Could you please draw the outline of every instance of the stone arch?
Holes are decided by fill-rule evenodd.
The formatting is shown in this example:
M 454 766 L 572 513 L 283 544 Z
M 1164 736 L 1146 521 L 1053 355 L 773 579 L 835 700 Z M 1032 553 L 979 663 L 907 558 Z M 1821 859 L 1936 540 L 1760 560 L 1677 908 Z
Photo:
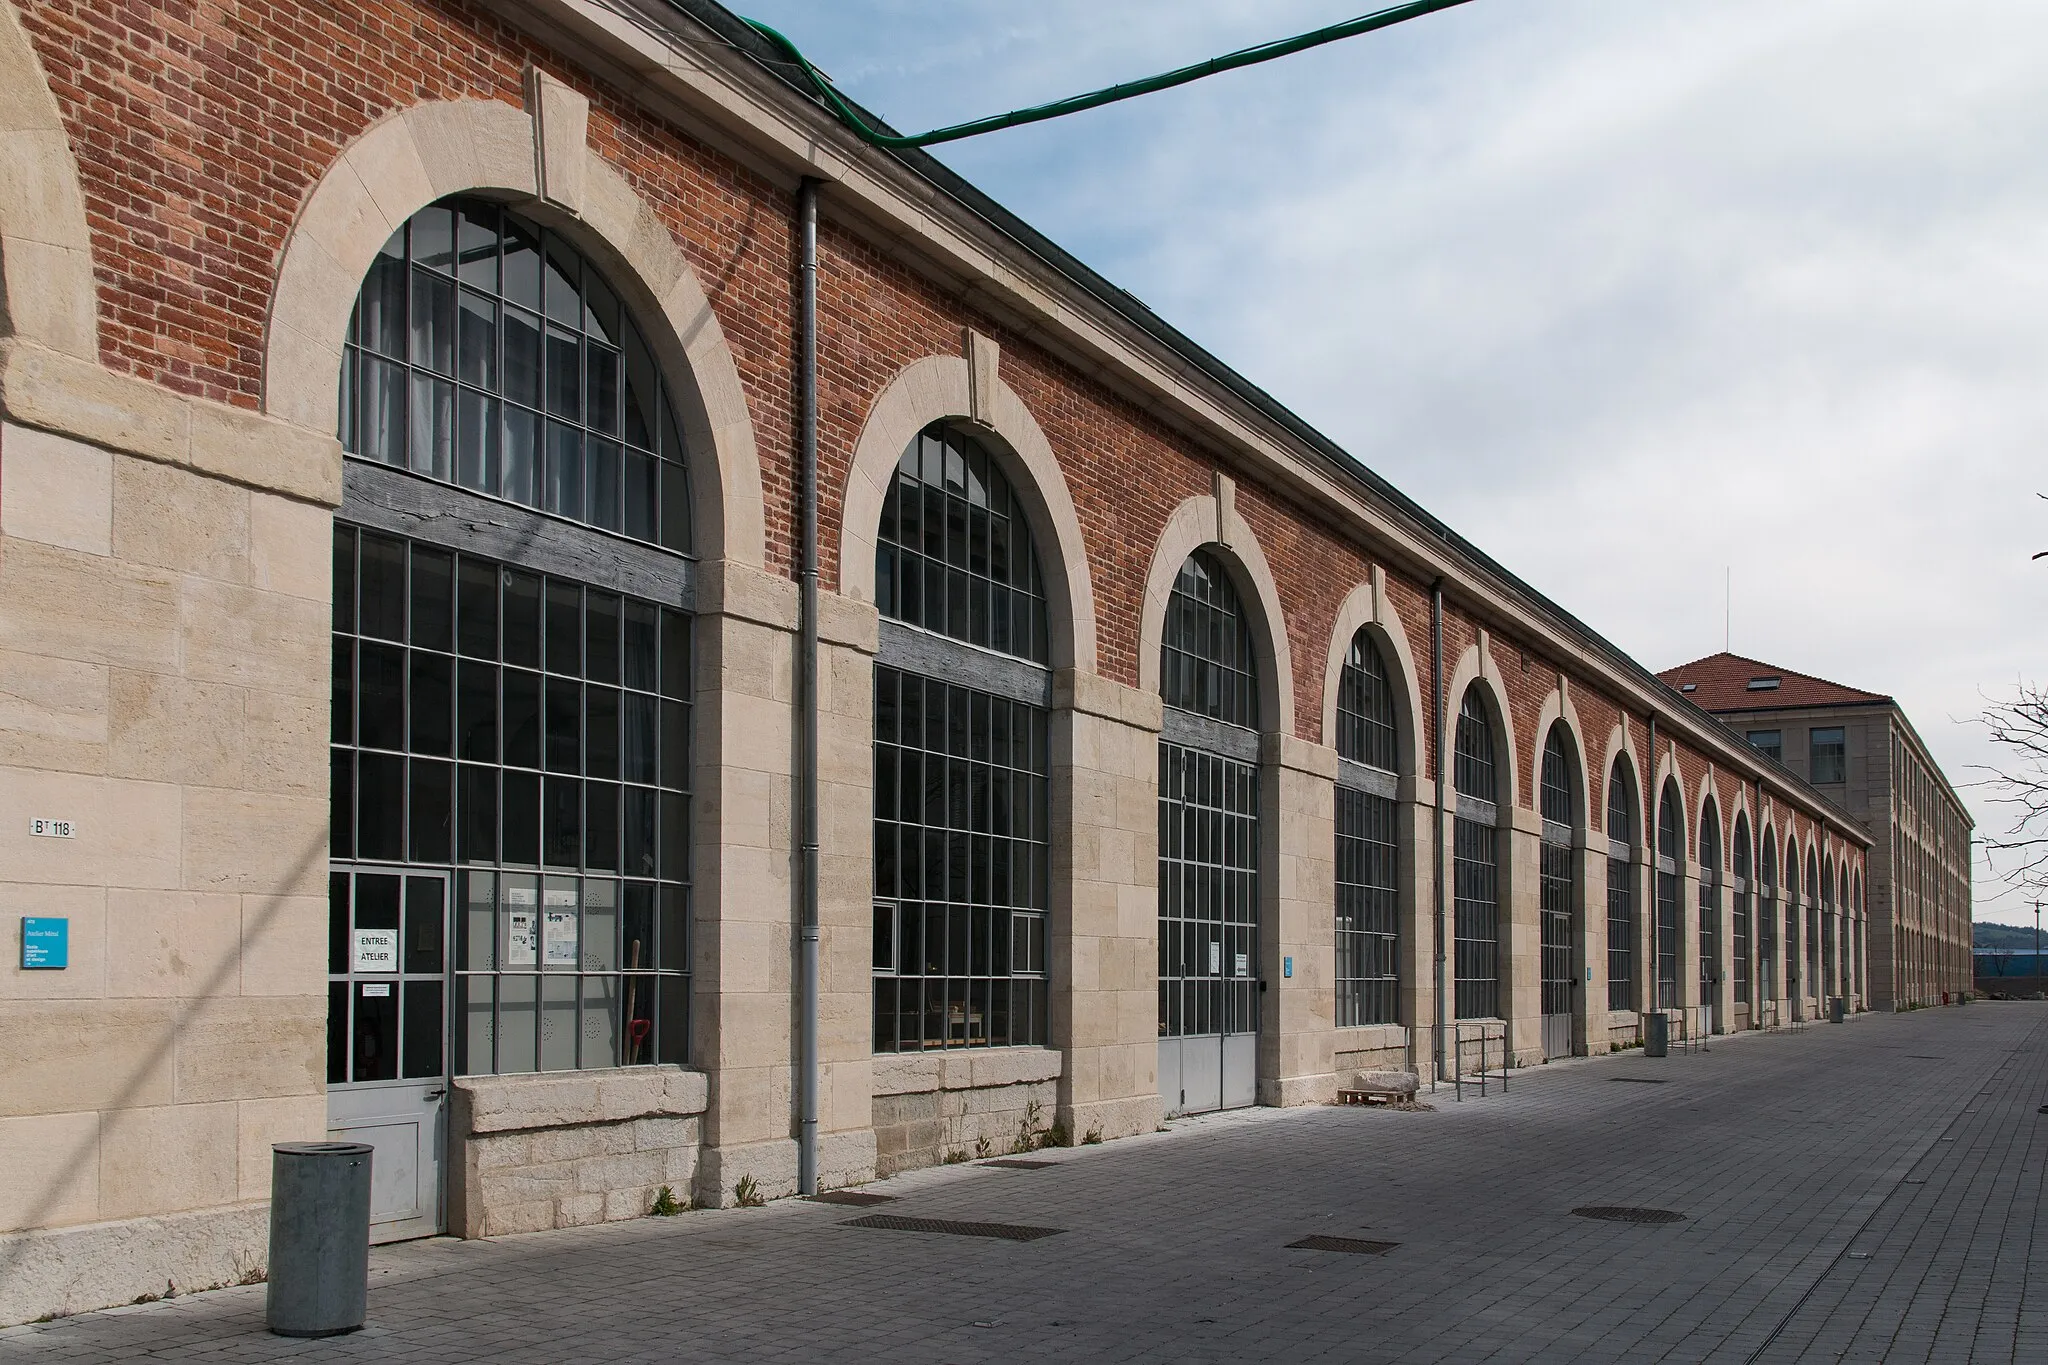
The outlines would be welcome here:
M 1695 861 L 1703 875 L 1718 879 L 1726 876 L 1730 845 L 1730 822 L 1726 817 L 1725 803 L 1708 773 L 1702 777 L 1693 828 Z M 1706 831 L 1708 819 L 1712 819 L 1718 855 L 1715 866 L 1708 867 L 1699 836 Z
M 1509 691 L 1491 655 L 1489 636 L 1482 630 L 1477 641 L 1462 653 L 1448 680 L 1444 695 L 1446 739 L 1443 756 L 1448 764 L 1453 757 L 1456 720 L 1468 690 L 1477 683 L 1480 697 L 1494 725 L 1495 737 L 1502 747 L 1496 766 L 1506 776 L 1505 791 L 1497 806 L 1501 826 L 1510 825 L 1512 809 L 1519 805 L 1520 781 L 1519 747 L 1507 701 Z M 1454 786 L 1447 781 L 1446 792 L 1454 794 Z
M 1639 855 L 1649 848 L 1649 841 L 1654 832 L 1645 813 L 1653 808 L 1645 798 L 1643 767 L 1624 718 L 1612 727 L 1603 753 L 1603 799 L 1600 812 L 1600 827 L 1606 829 L 1606 790 L 1613 777 L 1617 761 L 1626 759 L 1628 766 L 1631 803 L 1635 813 L 1635 826 L 1630 843 Z
M 13 4 L 0 2 L 0 188 L 0 334 L 92 362 L 98 361 L 97 302 L 90 235 L 78 165 L 56 101 L 34 49 Z
M 333 435 L 344 333 L 362 281 L 383 241 L 418 210 L 448 195 L 467 192 L 498 199 L 565 236 L 599 266 L 638 322 L 668 379 L 685 437 L 696 499 L 694 544 L 699 558 L 762 567 L 765 555 L 763 491 L 753 431 L 736 365 L 707 297 L 663 220 L 616 170 L 584 146 L 549 140 L 548 197 L 540 196 L 537 120 L 516 106 L 486 99 L 422 103 L 380 119 L 355 139 L 309 192 L 283 249 L 265 339 L 263 405 L 267 414 Z
M 1196 549 L 1209 548 L 1226 567 L 1248 612 L 1252 614 L 1263 652 L 1259 679 L 1261 728 L 1289 736 L 1295 735 L 1290 647 L 1277 586 L 1256 537 L 1233 509 L 1224 523 L 1216 497 L 1203 495 L 1186 498 L 1169 518 L 1155 545 L 1142 604 L 1139 643 L 1140 689 L 1157 694 L 1161 684 L 1161 657 L 1166 609 L 1181 566 Z
M 1419 679 L 1404 625 L 1386 598 L 1383 573 L 1375 568 L 1370 582 L 1357 585 L 1340 605 L 1332 629 L 1323 690 L 1322 741 L 1326 746 L 1335 748 L 1337 707 L 1342 674 L 1352 641 L 1362 630 L 1375 643 L 1386 666 L 1395 674 L 1393 690 L 1397 711 L 1400 776 L 1419 776 L 1423 768 L 1420 762 L 1423 708 L 1419 692 Z
M 1573 779 L 1573 796 L 1575 805 L 1574 842 L 1584 842 L 1596 825 L 1604 825 L 1604 809 L 1596 822 L 1591 802 L 1591 782 L 1587 763 L 1583 728 L 1570 695 L 1568 682 L 1562 682 L 1553 690 L 1539 711 L 1532 738 L 1531 791 L 1540 791 L 1543 755 L 1554 727 L 1562 726 L 1566 741 L 1566 752 Z M 1536 803 L 1540 815 L 1540 798 Z
M 876 541 L 883 501 L 898 463 L 912 439 L 933 422 L 951 418 L 970 422 L 1006 467 L 1005 472 L 1030 521 L 1046 573 L 1052 666 L 1094 672 L 1097 667 L 1097 636 L 1091 577 L 1079 521 L 1065 478 L 1047 438 L 1021 398 L 997 377 L 987 392 L 979 392 L 971 359 L 930 355 L 908 365 L 876 396 L 855 447 L 842 502 L 838 568 L 840 593 L 865 603 L 875 602 Z

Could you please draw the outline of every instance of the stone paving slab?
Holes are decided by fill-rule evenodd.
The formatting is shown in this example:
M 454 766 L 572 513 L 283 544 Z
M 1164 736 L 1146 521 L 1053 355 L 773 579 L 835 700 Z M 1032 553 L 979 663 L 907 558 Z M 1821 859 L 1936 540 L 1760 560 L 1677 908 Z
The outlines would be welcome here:
M 0 1360 L 669 1361 L 677 1360 L 1549 1362 L 2048 1361 L 2048 1291 L 2028 1285 L 2036 1255 L 2047 1256 L 2048 1006 L 2012 1001 L 1715 1040 L 1708 1051 L 1654 1060 L 1630 1053 L 1515 1072 L 1509 1091 L 1457 1103 L 1440 1088 L 1428 1114 L 1353 1107 L 1248 1111 L 1174 1123 L 1162 1134 L 1050 1154 L 1060 1165 L 1040 1172 L 961 1166 L 914 1172 L 870 1187 L 899 1198 L 874 1211 L 797 1201 L 482 1242 L 435 1240 L 376 1250 L 367 1330 L 325 1342 L 291 1342 L 262 1332 L 262 1288 L 232 1289 L 0 1332 Z M 1028 1242 L 844 1226 L 877 1210 L 896 1216 L 1057 1227 L 1062 1233 Z M 1574 1217 L 1580 1205 L 1644 1206 L 1682 1212 L 1679 1222 L 1644 1226 Z M 1311 1234 L 1399 1243 L 1379 1256 L 1287 1248 Z

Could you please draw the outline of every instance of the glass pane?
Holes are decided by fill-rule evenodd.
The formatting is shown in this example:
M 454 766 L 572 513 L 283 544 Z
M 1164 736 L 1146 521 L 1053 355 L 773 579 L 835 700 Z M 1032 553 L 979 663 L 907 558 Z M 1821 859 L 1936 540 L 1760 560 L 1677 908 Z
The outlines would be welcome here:
M 464 383 L 485 390 L 495 390 L 497 386 L 498 354 L 498 307 L 495 301 L 464 289 L 459 296 L 458 331 L 459 377 Z
M 541 982 L 541 1047 L 540 1070 L 570 1070 L 577 1066 L 577 1010 L 578 978 L 574 976 L 545 977 Z
M 618 1064 L 620 1040 L 621 984 L 617 976 L 590 976 L 582 979 L 582 1031 L 578 1058 L 580 1066 L 585 1069 L 610 1067 Z
M 371 265 L 359 294 L 355 316 L 356 339 L 362 346 L 383 356 L 396 359 L 405 356 L 406 270 L 404 259 L 404 228 L 388 239 Z
M 494 564 L 466 557 L 460 562 L 458 616 L 458 647 L 460 652 L 475 658 L 494 659 L 498 657 L 498 591 L 499 571 Z
M 453 1061 L 453 1074 L 484 1074 L 496 1070 L 493 1052 L 496 1033 L 493 1002 L 495 980 L 487 975 L 458 979 L 459 1018 L 456 1033 L 457 1053 Z
M 540 499 L 540 419 L 535 413 L 507 405 L 503 413 L 503 437 L 501 449 L 502 473 L 502 494 L 506 499 L 528 506 L 538 506 Z
M 503 393 L 506 398 L 525 407 L 538 409 L 541 405 L 542 332 L 539 319 L 519 308 L 507 307 L 502 312 L 503 346 Z
M 537 1041 L 539 990 L 539 978 L 532 976 L 508 976 L 499 978 L 499 1035 L 497 1041 L 497 1070 L 501 1073 L 521 1073 L 536 1071 L 538 1059 Z
M 462 875 L 465 889 L 459 927 L 458 968 L 464 970 L 492 970 L 498 966 L 495 939 L 496 877 L 490 872 L 469 872 Z
M 361 556 L 359 598 L 361 606 L 361 634 L 392 640 L 403 640 L 406 597 L 405 548 L 404 542 L 364 532 L 361 538 Z
M 424 270 L 416 270 L 413 274 L 410 359 L 414 365 L 445 375 L 455 373 L 455 288 L 452 281 Z
M 584 480 L 585 476 L 583 435 L 577 428 L 559 422 L 548 422 L 544 491 L 544 510 L 572 519 L 581 519 L 585 513 Z
M 443 982 L 438 980 L 403 982 L 404 1012 L 403 1075 L 407 1078 L 430 1078 L 445 1075 L 442 1046 L 444 1024 L 443 1005 Z
M 351 995 L 350 984 L 346 981 L 336 981 L 329 984 L 328 1001 L 326 1058 L 327 1062 L 327 1082 L 331 1085 L 346 1083 L 349 1078 L 347 1072 L 350 1053 L 349 1040 L 351 1036 L 349 1009 Z
M 437 205 L 421 209 L 411 218 L 412 255 L 415 262 L 440 271 L 452 271 L 454 266 L 454 217 L 452 209 Z
M 440 974 L 444 968 L 444 945 L 445 917 L 443 904 L 446 884 L 442 878 L 413 876 L 406 879 L 405 922 L 403 940 L 403 971 L 408 974 Z
M 355 983 L 354 996 L 351 1079 L 357 1082 L 390 1080 L 398 1078 L 399 1058 L 398 1013 L 399 1000 L 392 981 Z
M 463 283 L 490 293 L 496 293 L 499 286 L 498 259 L 498 212 L 494 206 L 471 204 L 462 209 L 458 222 L 458 276 Z
M 416 651 L 411 654 L 411 748 L 416 753 L 444 756 L 449 755 L 452 735 L 451 701 L 453 660 L 448 656 Z
M 610 683 L 618 681 L 620 642 L 620 599 L 614 595 L 593 590 L 586 593 L 586 634 L 585 673 L 593 682 Z
M 404 788 L 405 760 L 400 756 L 364 753 L 358 756 L 357 805 L 357 855 L 368 860 L 397 862 L 404 860 Z
M 501 423 L 497 400 L 468 389 L 460 391 L 457 418 L 457 481 L 467 488 L 489 495 L 500 493 L 500 457 Z
M 412 379 L 410 454 L 410 467 L 414 472 L 445 480 L 451 477 L 453 459 L 454 389 L 451 384 L 415 373 Z
M 653 1032 L 658 978 L 645 975 L 634 975 L 623 978 L 624 1016 L 627 1022 L 622 1059 L 624 1065 L 646 1064 L 655 1061 Z

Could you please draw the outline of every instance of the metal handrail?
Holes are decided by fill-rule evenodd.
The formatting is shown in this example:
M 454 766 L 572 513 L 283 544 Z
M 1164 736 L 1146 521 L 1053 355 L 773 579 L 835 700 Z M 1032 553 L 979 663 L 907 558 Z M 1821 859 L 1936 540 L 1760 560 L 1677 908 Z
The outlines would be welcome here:
M 1480 1048 L 1479 1088 L 1481 1097 L 1485 1097 L 1488 1078 L 1486 1065 L 1487 1045 L 1497 1029 L 1502 1046 L 1502 1092 L 1506 1093 L 1508 1086 L 1508 1026 L 1506 1022 L 1478 1021 L 1454 1021 L 1452 1025 L 1453 1037 L 1452 1055 L 1454 1072 L 1453 1077 L 1457 1100 L 1462 1103 L 1464 1081 L 1462 1068 L 1463 1042 L 1468 1033 L 1476 1037 Z

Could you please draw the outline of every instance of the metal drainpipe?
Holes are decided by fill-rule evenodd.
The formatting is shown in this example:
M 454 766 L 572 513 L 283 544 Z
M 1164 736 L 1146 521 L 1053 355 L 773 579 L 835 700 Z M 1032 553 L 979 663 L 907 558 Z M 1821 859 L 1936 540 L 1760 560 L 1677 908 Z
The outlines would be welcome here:
M 1435 742 L 1435 798 L 1432 822 L 1434 861 L 1434 978 L 1435 982 L 1434 1079 L 1440 1078 L 1446 1065 L 1445 1034 L 1448 1024 L 1446 967 L 1445 882 L 1445 850 L 1442 818 L 1445 810 L 1445 757 L 1448 749 L 1444 741 L 1445 712 L 1443 666 L 1443 580 L 1440 576 L 1431 586 L 1431 652 Z
M 798 188 L 801 231 L 799 388 L 800 398 L 799 540 L 800 544 L 800 631 L 796 685 L 802 714 L 799 753 L 799 906 L 801 995 L 799 1192 L 806 1195 L 818 1192 L 820 953 L 818 803 L 819 799 L 818 612 L 819 607 L 818 528 L 817 273 L 817 180 L 805 177 Z
M 1651 1009 L 1658 1008 L 1661 986 L 1660 970 L 1661 932 L 1659 897 L 1661 812 L 1661 787 L 1655 780 L 1657 765 L 1657 718 L 1653 711 L 1647 718 L 1647 760 L 1649 764 L 1645 785 L 1645 830 L 1651 876 L 1648 892 L 1649 951 L 1646 958 L 1647 1005 Z

